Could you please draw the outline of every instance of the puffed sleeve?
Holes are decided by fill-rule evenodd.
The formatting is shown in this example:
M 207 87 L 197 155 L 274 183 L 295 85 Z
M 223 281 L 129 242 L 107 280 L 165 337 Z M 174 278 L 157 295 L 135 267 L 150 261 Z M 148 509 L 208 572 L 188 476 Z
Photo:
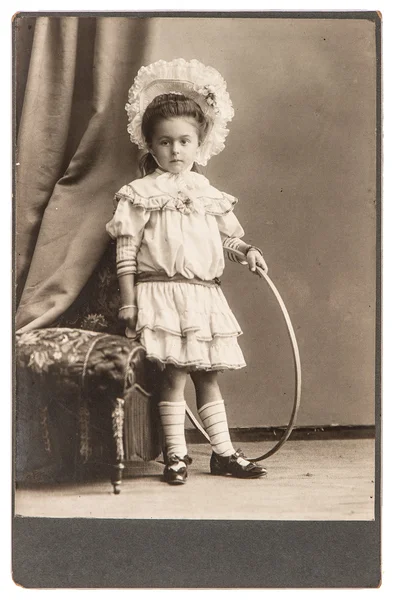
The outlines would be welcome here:
M 245 233 L 240 223 L 237 218 L 232 211 L 231 211 L 226 214 L 217 217 L 217 222 L 221 237 L 222 242 L 229 237 L 235 237 L 239 238 L 243 237 Z
M 150 213 L 140 204 L 135 204 L 135 199 L 132 193 L 130 186 L 125 186 L 115 195 L 116 209 L 110 222 L 106 224 L 106 229 L 109 235 L 114 239 L 120 236 L 129 236 L 136 237 L 142 234 L 145 226 L 149 219 Z
M 106 224 L 106 229 L 109 235 L 116 240 L 116 253 L 117 273 L 118 277 L 125 275 L 136 273 L 136 258 L 143 236 L 145 226 L 149 218 L 150 213 L 145 210 L 143 206 L 134 204 L 134 197 L 130 194 L 130 190 L 129 186 L 125 186 L 115 195 L 116 209 L 114 215 L 110 222 Z

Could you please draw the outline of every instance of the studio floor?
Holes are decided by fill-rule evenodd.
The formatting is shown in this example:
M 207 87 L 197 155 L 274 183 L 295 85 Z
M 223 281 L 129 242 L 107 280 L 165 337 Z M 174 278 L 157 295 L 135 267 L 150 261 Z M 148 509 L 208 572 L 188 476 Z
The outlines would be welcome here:
M 257 480 L 240 480 L 230 477 L 214 477 L 209 474 L 210 447 L 205 444 L 189 445 L 189 453 L 193 459 L 187 483 L 182 486 L 170 486 L 161 481 L 163 466 L 160 462 L 145 463 L 139 460 L 132 463 L 125 474 L 120 495 L 114 496 L 110 482 L 103 480 L 84 483 L 20 484 L 15 494 L 15 515 L 49 517 L 164 519 L 314 520 L 370 520 L 374 518 L 375 489 L 375 441 L 371 439 L 347 439 L 349 440 L 293 441 L 287 442 L 280 451 L 264 462 L 269 475 Z M 256 456 L 270 449 L 273 443 L 243 443 L 242 448 L 247 456 Z

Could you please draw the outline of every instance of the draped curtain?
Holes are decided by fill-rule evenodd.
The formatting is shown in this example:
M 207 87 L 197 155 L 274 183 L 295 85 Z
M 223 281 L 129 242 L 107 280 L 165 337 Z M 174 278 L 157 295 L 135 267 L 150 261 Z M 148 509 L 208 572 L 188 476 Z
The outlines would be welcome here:
M 128 88 L 144 59 L 144 49 L 149 38 L 149 20 L 117 18 L 51 17 L 28 18 L 18 17 L 15 31 L 16 49 L 15 53 L 17 142 L 16 151 L 16 233 L 15 238 L 17 315 L 15 328 L 25 330 L 49 325 L 70 306 L 90 277 L 109 241 L 104 227 L 112 212 L 111 199 L 119 186 L 136 176 L 137 152 L 128 139 L 124 107 Z
M 236 212 L 250 242 L 262 248 L 272 277 L 286 303 L 298 336 L 303 368 L 303 398 L 298 425 L 374 423 L 376 292 L 376 23 L 364 18 L 252 18 L 192 17 L 83 16 L 17 17 L 14 22 L 16 156 L 15 161 L 15 261 L 17 289 L 16 329 L 23 330 L 50 326 L 82 299 L 109 241 L 104 225 L 112 217 L 114 192 L 138 176 L 138 151 L 128 138 L 125 106 L 128 90 L 139 68 L 159 59 L 196 58 L 216 68 L 225 78 L 235 110 L 224 152 L 210 160 L 203 172 L 216 187 L 239 198 Z M 222 286 L 245 334 L 239 339 L 249 368 L 223 378 L 222 389 L 233 426 L 282 425 L 288 422 L 293 386 L 293 361 L 285 330 L 278 308 L 266 287 L 235 263 L 227 263 Z

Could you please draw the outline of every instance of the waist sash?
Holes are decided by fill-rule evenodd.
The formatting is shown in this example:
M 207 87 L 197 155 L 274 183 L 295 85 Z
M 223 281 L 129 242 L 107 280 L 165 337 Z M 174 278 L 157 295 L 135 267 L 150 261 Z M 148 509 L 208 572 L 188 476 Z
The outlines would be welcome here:
M 221 282 L 219 278 L 216 278 L 212 280 L 203 280 L 197 277 L 191 278 L 187 278 L 179 274 L 175 274 L 174 276 L 169 276 L 164 272 L 143 272 L 135 274 L 134 279 L 136 285 L 141 283 L 160 282 L 169 282 L 186 283 L 205 286 L 210 287 L 216 287 L 221 285 Z

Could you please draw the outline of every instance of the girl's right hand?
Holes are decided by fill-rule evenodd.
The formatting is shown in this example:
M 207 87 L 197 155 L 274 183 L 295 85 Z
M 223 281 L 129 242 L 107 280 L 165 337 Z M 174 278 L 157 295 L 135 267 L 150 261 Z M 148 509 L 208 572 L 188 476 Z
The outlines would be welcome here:
M 136 335 L 136 327 L 137 321 L 138 311 L 137 307 L 128 307 L 123 309 L 119 310 L 118 316 L 120 320 L 128 330 L 128 333 Z

